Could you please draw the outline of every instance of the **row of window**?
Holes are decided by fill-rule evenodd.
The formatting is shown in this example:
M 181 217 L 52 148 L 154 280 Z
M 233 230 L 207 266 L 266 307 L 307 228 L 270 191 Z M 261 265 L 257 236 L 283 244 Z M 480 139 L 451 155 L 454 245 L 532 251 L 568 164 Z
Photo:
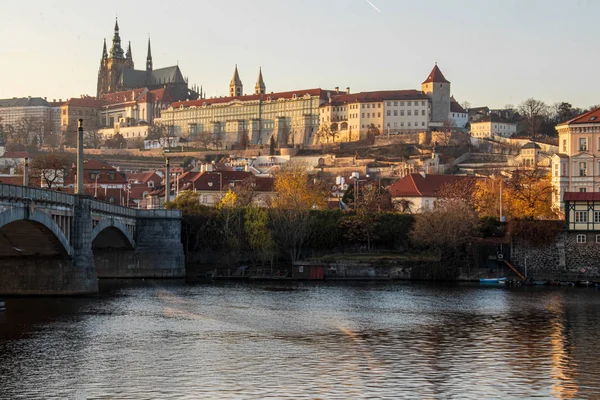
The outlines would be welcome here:
M 400 107 L 409 106 L 419 106 L 419 101 L 388 101 L 386 103 L 387 108 L 392 106 L 392 104 L 397 107 L 399 102 Z M 381 103 L 362 103 L 360 108 L 381 108 Z M 337 112 L 346 111 L 346 106 L 334 106 L 332 109 L 333 112 Z M 350 104 L 348 109 L 358 109 L 358 104 Z M 421 101 L 420 104 L 421 106 L 425 107 L 427 103 L 426 101 Z M 325 108 L 321 109 L 321 113 L 325 112 Z
M 577 243 L 586 243 L 587 241 L 587 235 L 583 234 L 578 234 L 576 238 Z M 600 235 L 595 235 L 596 243 L 600 243 Z
M 588 221 L 588 211 L 575 211 L 575 223 L 587 223 Z M 600 223 L 600 211 L 594 211 L 593 214 L 593 222 L 596 223 Z M 582 188 L 580 189 L 584 189 L 586 188 Z
M 398 110 L 393 110 L 393 116 L 398 116 Z M 388 116 L 392 116 L 391 114 L 391 110 L 387 110 L 386 115 Z M 414 110 L 414 115 L 417 116 L 419 115 L 419 110 Z M 405 114 L 404 110 L 400 110 L 400 116 L 404 116 Z M 421 115 L 424 116 L 426 115 L 426 111 L 425 110 L 421 110 Z M 407 115 L 410 116 L 411 116 L 411 110 L 407 110 Z

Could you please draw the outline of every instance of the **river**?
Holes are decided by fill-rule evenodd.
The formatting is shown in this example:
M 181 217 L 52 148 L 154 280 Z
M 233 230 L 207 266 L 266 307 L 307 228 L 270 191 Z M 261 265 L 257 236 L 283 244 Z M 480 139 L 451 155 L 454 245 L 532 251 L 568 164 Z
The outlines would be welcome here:
M 0 399 L 177 399 L 218 398 L 245 399 L 286 398 L 298 399 L 427 398 L 600 398 L 600 289 L 535 287 L 503 288 L 399 282 L 305 283 L 223 283 L 190 285 L 177 281 L 101 281 L 99 296 L 74 298 L 8 298 L 6 311 L 0 313 Z

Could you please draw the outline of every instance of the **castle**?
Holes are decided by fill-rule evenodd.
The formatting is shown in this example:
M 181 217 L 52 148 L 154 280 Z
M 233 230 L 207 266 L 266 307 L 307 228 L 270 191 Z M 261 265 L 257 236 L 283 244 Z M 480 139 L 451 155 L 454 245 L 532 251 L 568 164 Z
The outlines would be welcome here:
M 153 70 L 153 63 L 151 51 L 150 39 L 148 39 L 148 46 L 145 70 L 135 70 L 130 41 L 126 52 L 122 49 L 118 23 L 116 20 L 111 50 L 107 52 L 106 38 L 104 42 L 98 77 L 97 90 L 97 99 L 107 94 L 140 88 L 147 88 L 151 90 L 162 88 L 167 88 L 173 100 L 194 100 L 200 96 L 196 90 L 188 88 L 188 80 L 183 75 L 178 65 Z

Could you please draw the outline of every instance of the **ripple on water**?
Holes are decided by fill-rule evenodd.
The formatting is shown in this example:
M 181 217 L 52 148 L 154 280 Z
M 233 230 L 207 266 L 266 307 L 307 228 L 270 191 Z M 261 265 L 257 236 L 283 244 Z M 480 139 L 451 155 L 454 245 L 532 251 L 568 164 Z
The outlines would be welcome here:
M 234 399 L 293 398 L 474 398 L 595 398 L 600 392 L 600 368 L 595 347 L 600 319 L 600 298 L 595 291 L 528 290 L 486 290 L 480 287 L 397 284 L 309 285 L 292 286 L 282 290 L 260 285 L 185 286 L 162 281 L 143 286 L 126 285 L 100 297 L 67 301 L 55 299 L 9 299 L 8 311 L 0 325 L 0 398 L 111 398 L 128 399 L 151 398 L 229 398 Z

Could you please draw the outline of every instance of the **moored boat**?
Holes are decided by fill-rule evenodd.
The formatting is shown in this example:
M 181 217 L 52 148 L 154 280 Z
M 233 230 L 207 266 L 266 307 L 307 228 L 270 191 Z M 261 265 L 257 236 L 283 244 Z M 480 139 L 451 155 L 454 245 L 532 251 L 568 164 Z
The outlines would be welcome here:
M 506 284 L 507 280 L 506 276 L 502 278 L 480 278 L 480 284 L 498 285 L 502 284 Z
M 0 298 L 0 311 L 4 311 L 6 309 L 6 305 L 4 300 Z

